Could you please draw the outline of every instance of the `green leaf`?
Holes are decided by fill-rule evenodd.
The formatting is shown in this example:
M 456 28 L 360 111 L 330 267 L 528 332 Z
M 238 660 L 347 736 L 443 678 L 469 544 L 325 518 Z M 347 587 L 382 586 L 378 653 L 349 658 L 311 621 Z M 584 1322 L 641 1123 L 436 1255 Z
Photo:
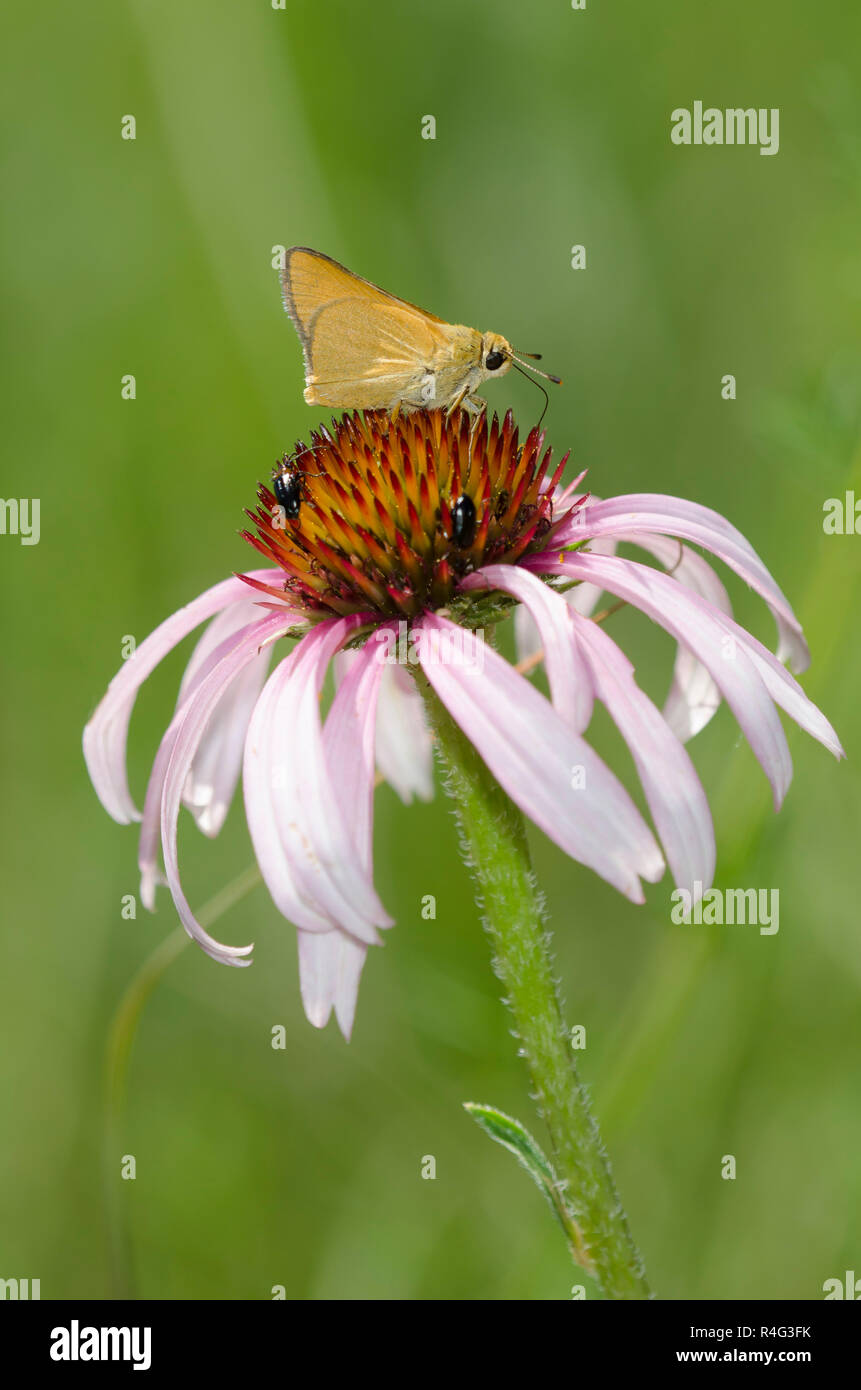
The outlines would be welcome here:
M 575 1215 L 564 1198 L 564 1185 L 559 1180 L 550 1162 L 535 1139 L 521 1122 L 492 1106 L 473 1102 L 464 1102 L 464 1108 L 493 1140 L 512 1152 L 543 1193 L 567 1237 L 572 1256 L 590 1275 L 595 1276 L 594 1264 Z
M 466 1101 L 464 1108 L 493 1140 L 512 1152 L 541 1190 L 571 1242 L 579 1247 L 580 1240 L 575 1221 L 563 1198 L 560 1184 L 550 1162 L 535 1139 L 521 1122 L 492 1106 Z

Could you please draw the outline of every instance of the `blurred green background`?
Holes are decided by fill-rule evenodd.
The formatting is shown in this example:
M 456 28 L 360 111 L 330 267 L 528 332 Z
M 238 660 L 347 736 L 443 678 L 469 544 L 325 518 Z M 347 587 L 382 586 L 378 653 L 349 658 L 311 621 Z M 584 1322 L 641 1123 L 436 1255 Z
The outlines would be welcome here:
M 168 613 L 253 556 L 235 533 L 276 456 L 324 415 L 303 405 L 300 352 L 271 268 L 272 246 L 308 243 L 446 318 L 501 332 L 565 377 L 546 417 L 550 440 L 587 468 L 595 492 L 668 491 L 718 508 L 745 531 L 798 608 L 814 655 L 804 686 L 833 720 L 850 756 L 842 766 L 792 726 L 795 782 L 777 818 L 759 769 L 725 707 L 691 749 L 715 808 L 721 885 L 780 887 L 781 932 L 671 925 L 668 878 L 637 909 L 535 834 L 535 866 L 546 891 L 570 1022 L 587 1026 L 583 1066 L 635 1235 L 661 1298 L 821 1298 L 823 1280 L 861 1266 L 861 948 L 858 934 L 861 536 L 823 536 L 822 502 L 861 485 L 861 192 L 861 11 L 836 0 L 728 0 L 719 7 L 636 0 L 574 12 L 566 1 L 442 0 L 431 6 L 290 0 L 286 11 L 225 0 L 115 0 L 78 7 L 21 7 L 6 19 L 3 102 L 4 496 L 42 498 L 40 545 L 1 537 L 3 652 L 1 1277 L 40 1277 L 43 1298 L 113 1295 L 108 1214 L 128 1228 L 126 1278 L 140 1297 L 265 1300 L 277 1283 L 294 1299 L 559 1299 L 579 1280 L 537 1191 L 460 1109 L 464 1099 L 494 1102 L 538 1128 L 444 800 L 404 809 L 386 786 L 377 795 L 376 886 L 399 924 L 366 965 L 352 1043 L 307 1024 L 299 1006 L 294 934 L 259 887 L 217 924 L 221 941 L 258 943 L 252 969 L 228 971 L 189 947 L 167 971 L 144 1010 L 132 1053 L 124 1115 L 103 1170 L 105 1040 L 123 992 L 176 921 L 170 903 L 123 921 L 121 897 L 137 891 L 135 831 L 114 825 L 97 804 L 80 757 L 80 731 L 120 661 L 122 636 L 142 638 Z M 697 101 L 781 109 L 780 153 L 671 145 L 669 112 Z M 216 845 L 182 825 L 182 862 L 189 899 L 201 905 L 251 860 L 240 797 Z M 131 781 L 139 799 L 190 643 L 143 689 L 131 730 Z M 626 611 L 611 626 L 657 699 L 669 682 L 672 644 L 644 619 Z M 488 403 L 532 423 L 541 399 L 525 380 L 490 383 Z M 771 622 L 760 601 L 728 577 L 738 616 L 771 643 Z M 593 741 L 632 784 L 630 760 L 601 718 Z M 120 1182 L 120 1155 L 136 1155 L 137 1181 Z M 720 399 L 723 374 L 737 375 L 737 401 Z M 424 893 L 437 894 L 437 921 L 419 916 Z M 570 269 L 570 246 L 587 246 L 587 269 Z M 136 375 L 137 400 L 121 400 L 123 374 Z M 137 140 L 119 138 L 123 115 L 136 116 Z M 423 1155 L 437 1157 L 437 1180 L 420 1179 Z M 287 1049 L 271 1049 L 272 1025 L 286 1025 Z M 737 1156 L 737 1180 L 719 1177 L 726 1153 Z M 436 141 L 420 138 L 423 115 L 437 117 Z

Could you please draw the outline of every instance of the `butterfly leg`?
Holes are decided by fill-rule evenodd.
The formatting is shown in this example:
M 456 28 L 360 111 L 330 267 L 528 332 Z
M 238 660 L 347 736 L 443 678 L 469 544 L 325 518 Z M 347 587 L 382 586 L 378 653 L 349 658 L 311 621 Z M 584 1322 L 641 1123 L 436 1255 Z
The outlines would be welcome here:
M 473 434 L 478 423 L 486 411 L 488 403 L 481 397 L 469 394 L 469 387 L 464 387 L 452 400 L 446 411 L 446 419 L 457 409 L 462 408 L 472 419 L 470 434 Z
M 472 460 L 473 443 L 478 427 L 485 415 L 488 404 L 484 398 L 476 396 L 467 396 L 464 401 L 464 407 L 472 418 L 470 423 L 468 454 L 469 467 L 471 468 Z
M 446 419 L 450 418 L 453 413 L 462 407 L 471 415 L 474 411 L 474 407 L 471 403 L 472 399 L 469 394 L 469 385 L 462 388 L 452 399 L 446 409 Z

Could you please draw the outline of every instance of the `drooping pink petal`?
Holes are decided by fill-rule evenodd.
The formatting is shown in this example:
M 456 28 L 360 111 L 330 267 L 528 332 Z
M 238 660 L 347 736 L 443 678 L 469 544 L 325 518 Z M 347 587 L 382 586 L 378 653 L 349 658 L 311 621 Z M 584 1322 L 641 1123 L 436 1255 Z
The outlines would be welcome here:
M 597 607 L 603 593 L 598 586 L 582 582 L 566 593 L 565 598 L 574 611 L 585 617 L 591 617 Z M 617 547 L 617 539 L 600 537 L 590 540 L 583 548 L 585 552 L 603 555 L 615 555 Z
M 376 763 L 380 773 L 403 801 L 408 804 L 415 798 L 427 802 L 434 798 L 432 741 L 422 700 L 411 677 L 396 665 L 385 667 L 380 693 L 376 733 Z
M 725 586 L 705 559 L 680 541 L 660 534 L 620 532 L 611 537 L 597 537 L 583 546 L 583 553 L 614 555 L 619 542 L 630 542 L 654 555 L 678 582 L 698 593 L 713 605 L 731 616 L 732 608 Z M 721 694 L 706 668 L 684 645 L 679 645 L 674 666 L 673 680 L 663 708 L 663 716 L 680 739 L 686 741 L 702 730 L 719 707 Z M 602 591 L 594 584 L 580 583 L 566 594 L 567 601 L 584 616 L 591 616 Z M 587 534 L 590 512 L 602 499 L 590 494 L 581 510 L 573 514 L 569 540 L 573 537 L 573 524 L 575 520 L 583 535 Z M 522 617 L 518 611 L 516 622 Z
M 84 755 L 93 785 L 105 809 L 117 821 L 124 824 L 141 818 L 129 791 L 126 768 L 126 746 L 129 721 L 139 687 L 164 657 L 197 626 L 233 602 L 247 600 L 249 588 L 239 577 L 232 577 L 221 582 L 175 613 L 151 633 L 136 649 L 110 683 L 108 690 L 84 730 L 83 743 Z M 252 572 L 253 576 L 264 580 L 280 572 L 273 569 Z
M 364 646 L 354 653 L 355 659 L 337 690 L 323 728 L 323 743 L 331 777 L 336 781 L 344 804 L 350 808 L 348 827 L 359 861 L 367 876 L 372 872 L 372 850 L 375 728 L 381 683 L 385 670 L 385 645 L 376 638 L 383 629 L 378 629 Z
M 598 697 L 609 712 L 630 749 L 675 882 L 692 893 L 710 888 L 715 866 L 715 836 L 707 798 L 689 756 L 656 707 L 635 682 L 632 664 L 598 624 L 575 613 L 573 619 L 577 641 L 589 666 Z
M 542 694 L 477 636 L 434 614 L 425 614 L 416 626 L 421 665 L 434 690 L 507 793 L 538 826 L 568 854 L 590 867 L 634 901 L 644 901 L 639 877 L 654 881 L 662 875 L 664 862 L 654 838 L 623 786 L 582 738 L 565 725 Z M 424 634 L 439 634 L 441 651 L 448 641 L 465 659 L 448 663 L 436 659 L 433 644 L 425 641 Z
M 514 614 L 515 645 L 519 661 L 523 662 L 543 653 L 542 639 L 537 625 L 526 607 L 520 603 Z M 582 616 L 589 617 L 597 606 L 602 591 L 596 585 L 581 583 L 568 590 L 563 596 L 567 605 Z M 614 539 L 599 539 L 586 543 L 585 550 L 600 554 L 615 554 L 617 544 Z M 574 480 L 573 488 L 583 478 Z
M 511 595 L 527 610 L 539 630 L 553 706 L 560 718 L 576 733 L 582 733 L 590 722 L 593 702 L 593 687 L 588 668 L 574 639 L 573 615 L 564 599 L 527 570 L 512 565 L 492 564 L 484 566 L 466 577 L 459 586 L 461 590 L 494 589 Z
M 776 656 L 754 637 L 736 623 L 732 622 L 731 629 L 737 641 L 743 644 L 748 655 L 756 667 L 771 698 L 803 729 L 829 750 L 838 759 L 846 756 L 835 730 L 819 708 L 809 698 L 798 683 Z
M 269 666 L 271 649 L 268 645 L 261 652 L 256 662 L 247 667 L 231 685 L 214 711 L 197 751 L 183 795 L 183 803 L 191 812 L 200 831 L 211 838 L 216 836 L 222 827 L 239 780 L 245 739 L 252 711 L 262 688 Z M 222 611 L 208 626 L 200 639 L 183 676 L 177 703 L 177 709 L 194 685 L 211 652 L 224 640 L 260 618 L 263 610 L 257 602 L 249 600 L 244 603 L 237 603 Z
M 578 522 L 575 539 L 583 535 L 625 537 L 630 540 L 645 533 L 672 535 L 701 546 L 717 555 L 763 597 L 775 617 L 779 633 L 778 660 L 788 660 L 793 670 L 799 672 L 808 668 L 810 656 L 801 627 L 787 599 L 750 543 L 732 524 L 714 510 L 688 500 L 657 494 L 633 494 L 594 502 L 590 499 L 584 508 L 585 516 Z M 561 539 L 554 536 L 554 546 Z
M 517 658 L 520 663 L 543 657 L 543 650 L 541 637 L 538 627 L 528 610 L 521 603 L 514 611 L 514 627 L 515 647 Z
M 184 722 L 190 701 L 203 679 L 238 646 L 241 636 L 266 616 L 266 611 L 253 603 L 238 603 L 223 612 L 207 629 L 205 645 L 200 643 L 184 676 L 175 713 L 160 743 L 148 781 L 139 839 L 138 862 L 141 875 L 140 893 L 143 904 L 150 911 L 154 911 L 156 885 L 166 882 L 159 869 L 159 846 L 161 834 L 161 808 L 165 777 L 178 732 Z M 238 686 L 245 693 L 249 675 L 253 678 L 257 689 L 262 681 L 261 662 L 268 664 L 270 649 L 268 643 L 259 654 L 231 680 L 226 679 L 218 702 L 205 729 L 193 760 L 191 778 L 201 759 L 200 748 L 211 736 L 213 724 L 219 725 L 222 731 L 222 747 L 230 740 L 239 741 L 239 760 L 251 712 L 239 707 L 233 693 Z M 223 727 L 222 714 L 225 710 L 237 719 L 237 727 L 232 733 Z M 238 630 L 233 623 L 237 616 L 243 620 Z M 182 796 L 187 805 L 188 783 Z M 224 756 L 229 757 L 230 750 L 227 746 Z M 221 782 L 222 789 L 227 792 L 226 784 Z
M 425 715 L 423 702 L 414 682 L 396 662 L 385 665 L 380 685 L 375 740 L 375 762 L 379 773 L 405 804 L 409 804 L 415 796 L 424 802 L 433 798 L 432 742 Z M 335 659 L 336 678 L 339 685 L 354 663 L 357 653 L 350 650 L 339 652 Z
M 687 741 L 703 729 L 713 716 L 721 701 L 720 690 L 707 669 L 686 646 L 679 645 L 674 665 L 673 680 L 662 712 L 664 718 L 680 739 Z M 619 540 L 630 540 L 649 552 L 671 573 L 675 581 L 697 593 L 720 611 L 732 617 L 732 607 L 725 587 L 713 569 L 703 557 L 679 541 L 661 536 L 620 536 Z
M 845 755 L 835 730 L 782 663 L 780 656 L 772 653 L 757 639 L 732 618 L 732 607 L 724 586 L 707 561 L 686 546 L 657 536 L 647 537 L 637 537 L 637 544 L 651 553 L 671 570 L 673 579 L 689 588 L 727 616 L 730 630 L 737 641 L 741 643 L 753 661 L 771 697 L 797 724 L 838 757 Z M 681 551 L 681 557 L 673 565 L 670 547 Z M 694 689 L 702 678 L 692 671 L 691 678 Z M 663 712 L 666 720 L 673 695 L 673 689 Z M 680 699 L 693 699 L 691 691 L 682 691 Z M 690 654 L 691 663 L 703 671 L 702 665 Z
M 366 946 L 345 933 L 335 930 L 324 933 L 313 933 L 300 930 L 298 934 L 298 948 L 301 995 L 306 1016 L 315 1027 L 322 1028 L 327 1023 L 333 1007 L 343 1036 L 349 1041 L 354 1019 L 361 972 L 367 952 Z
M 213 711 L 222 697 L 226 686 L 257 658 L 261 643 L 274 640 L 288 630 L 293 620 L 290 613 L 268 615 L 244 631 L 226 656 L 216 662 L 199 682 L 183 708 L 184 714 L 170 753 L 161 801 L 162 849 L 167 880 L 177 911 L 188 934 L 214 959 L 230 965 L 248 964 L 247 957 L 253 947 L 227 947 L 215 941 L 195 918 L 181 886 L 178 861 L 177 826 L 182 794 L 196 751 Z
M 341 664 L 341 678 L 322 733 L 330 772 L 336 777 L 344 804 L 351 808 L 349 827 L 357 857 L 367 875 L 371 877 L 375 746 L 375 725 L 385 679 L 395 669 L 385 664 L 386 647 L 373 636 L 361 650 L 338 654 L 349 659 Z M 360 976 L 368 948 L 340 930 L 313 934 L 300 931 L 298 940 L 301 992 L 306 1015 L 315 1026 L 324 1027 L 333 1007 L 343 1035 L 349 1041 L 354 1019 Z
M 724 694 L 772 786 L 776 809 L 780 806 L 792 777 L 792 764 L 786 739 L 776 709 L 743 640 L 748 636 L 733 621 L 667 575 L 639 563 L 614 557 L 601 557 L 577 553 L 568 555 L 561 564 L 558 557 L 546 555 L 531 557 L 527 562 L 534 571 L 590 580 L 638 607 L 693 652 L 706 666 Z
M 285 867 L 305 903 L 325 920 L 366 942 L 377 942 L 376 928 L 392 924 L 359 860 L 347 823 L 352 809 L 345 804 L 327 760 L 320 719 L 319 698 L 325 674 L 334 652 L 362 621 L 360 617 L 324 621 L 308 633 L 271 676 L 261 697 L 269 714 L 263 739 L 255 710 L 246 744 L 245 773 L 247 815 L 252 836 L 264 876 L 279 873 L 279 852 L 273 848 L 269 827 L 262 824 L 264 806 L 272 810 L 280 844 L 281 868 Z M 307 922 L 294 919 L 297 926 L 310 927 Z M 267 777 L 271 786 L 268 796 L 264 791 Z
M 278 807 L 286 793 L 286 780 L 277 772 L 274 755 L 276 722 L 279 716 L 280 676 L 289 658 L 285 658 L 268 679 L 253 711 L 246 738 L 243 769 L 243 789 L 247 823 L 260 871 L 274 904 L 285 918 L 304 931 L 324 933 L 333 930 L 336 922 L 301 890 L 287 854 L 280 826 Z

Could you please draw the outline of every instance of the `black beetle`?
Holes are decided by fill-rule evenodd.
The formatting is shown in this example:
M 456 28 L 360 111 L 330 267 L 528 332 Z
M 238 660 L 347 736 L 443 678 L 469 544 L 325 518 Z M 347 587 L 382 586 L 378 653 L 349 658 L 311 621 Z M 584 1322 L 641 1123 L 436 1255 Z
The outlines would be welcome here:
M 303 475 L 297 468 L 287 465 L 275 476 L 272 489 L 277 502 L 289 519 L 297 519 L 300 513 L 302 497 Z
M 284 454 L 273 475 L 272 489 L 277 503 L 284 511 L 286 518 L 294 520 L 299 517 L 302 502 L 304 481 L 306 477 L 320 477 L 322 473 L 307 473 L 297 467 L 296 458 L 300 453 L 313 453 L 313 449 L 301 449 L 294 455 Z
M 451 539 L 458 548 L 467 549 L 471 547 L 475 539 L 477 516 L 476 507 L 471 498 L 466 495 L 461 495 L 451 507 L 452 533 Z

